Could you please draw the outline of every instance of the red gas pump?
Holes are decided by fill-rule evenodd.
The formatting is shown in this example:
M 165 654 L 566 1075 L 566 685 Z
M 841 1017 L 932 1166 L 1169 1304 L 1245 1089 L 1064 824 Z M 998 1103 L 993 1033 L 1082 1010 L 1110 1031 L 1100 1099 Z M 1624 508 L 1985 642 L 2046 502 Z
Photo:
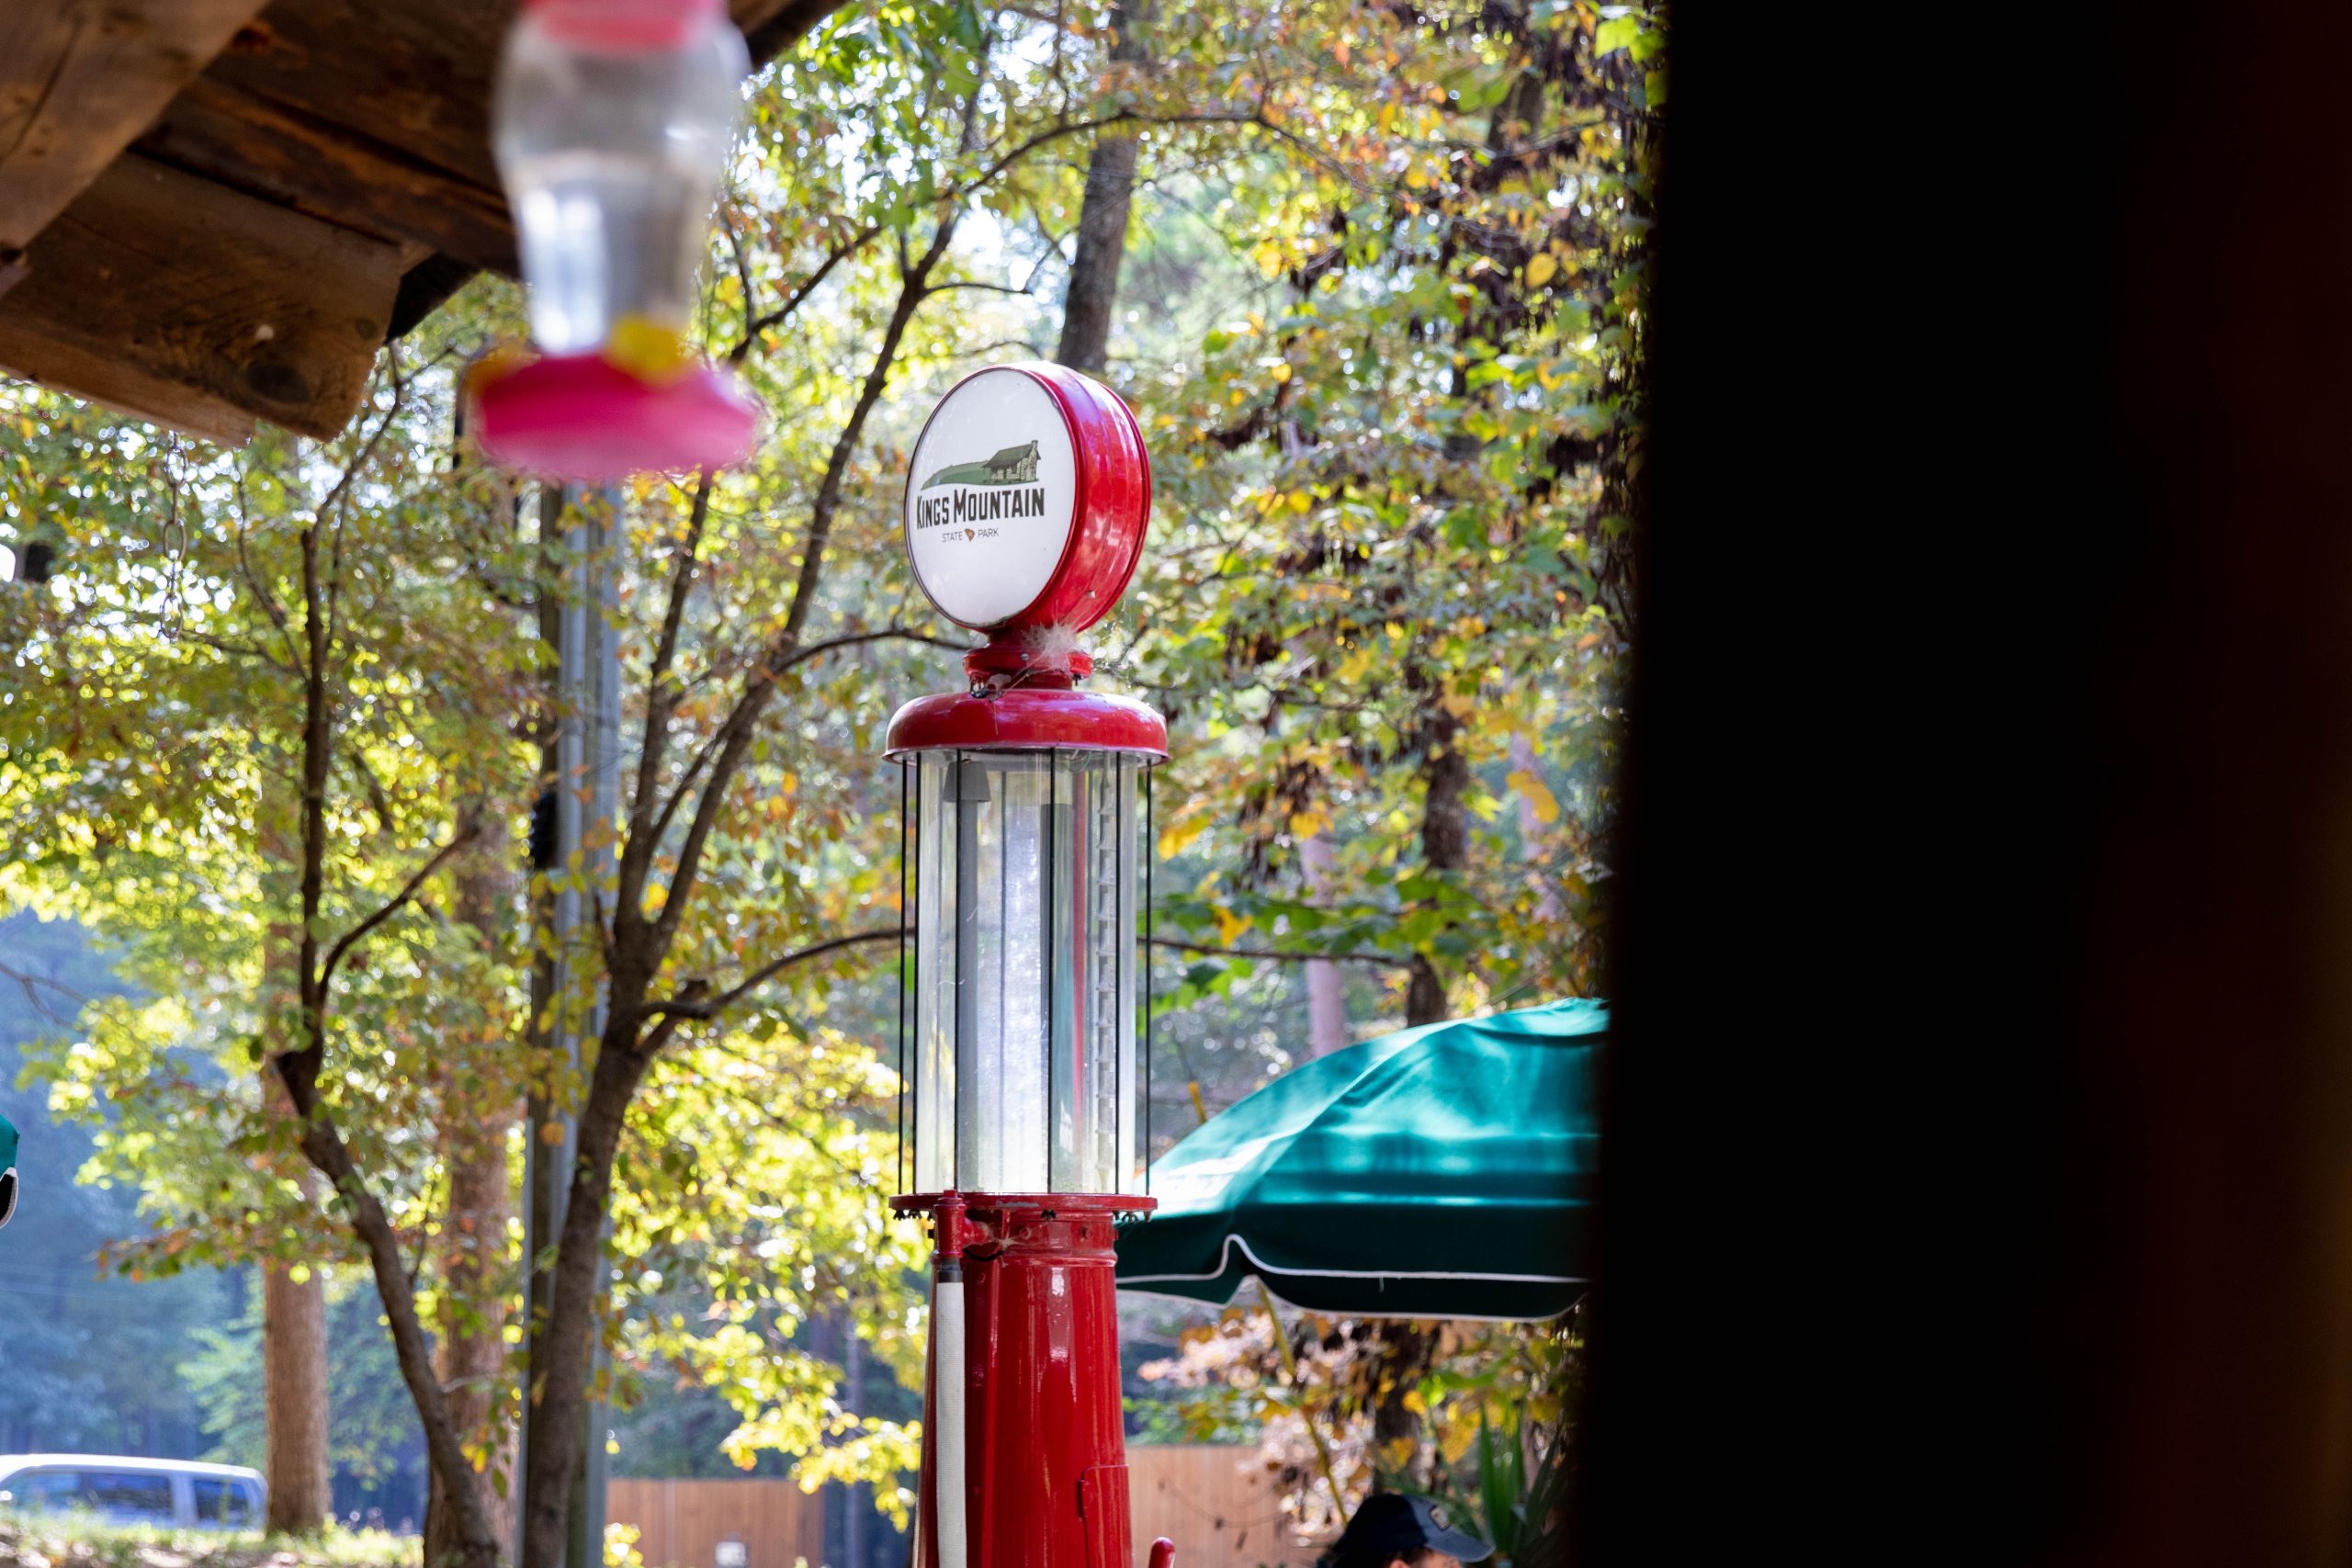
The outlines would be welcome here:
M 1081 689 L 1093 666 L 1076 637 L 1111 611 L 1136 567 L 1148 520 L 1151 473 L 1135 417 L 1108 389 L 1057 365 L 987 368 L 963 380 L 939 403 L 914 447 L 905 502 L 905 544 L 919 582 L 944 615 L 989 637 L 965 658 L 968 689 L 910 702 L 892 718 L 887 752 L 906 769 L 909 808 L 903 862 L 915 953 L 902 970 L 901 1111 L 911 1163 L 894 1206 L 931 1215 L 934 1238 L 933 1327 L 926 1398 L 917 1568 L 1132 1568 L 1114 1280 L 1113 1225 L 1154 1205 L 1142 1191 L 1144 1080 L 1136 1052 L 1139 779 L 1167 754 L 1165 721 L 1142 703 Z M 1166 1568 L 1172 1546 L 1154 1543 L 1153 1568 Z

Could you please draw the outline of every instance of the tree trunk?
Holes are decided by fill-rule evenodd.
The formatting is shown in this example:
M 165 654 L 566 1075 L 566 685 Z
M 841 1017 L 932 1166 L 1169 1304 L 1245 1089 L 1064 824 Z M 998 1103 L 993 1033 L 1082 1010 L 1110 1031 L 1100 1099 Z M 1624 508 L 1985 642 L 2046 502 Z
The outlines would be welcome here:
M 506 1144 L 517 1110 L 446 1098 L 440 1140 L 447 1174 L 449 1198 L 436 1259 L 446 1290 L 437 1323 L 435 1363 L 458 1428 L 470 1445 L 489 1440 L 492 1468 L 509 1476 L 511 1496 L 516 1431 L 510 1421 L 487 1433 L 503 1402 L 508 1222 L 513 1210 Z M 479 934 L 484 951 L 494 953 L 502 945 L 514 882 L 504 820 L 477 801 L 466 812 L 478 836 L 456 866 L 454 914 Z M 429 1470 L 423 1559 L 429 1568 L 463 1554 L 463 1533 L 439 1476 Z M 483 1499 L 499 1539 L 512 1535 L 512 1506 L 493 1486 Z
M 861 1481 L 848 1485 L 844 1509 L 843 1552 L 846 1568 L 869 1568 L 868 1522 L 874 1511 L 869 1486 Z M 843 1411 L 853 1416 L 864 1414 L 865 1405 L 865 1360 L 862 1339 L 857 1334 L 854 1316 L 845 1310 L 842 1316 L 844 1373 L 842 1392 Z
M 657 1048 L 643 1043 L 648 975 L 616 968 L 607 977 L 610 1015 L 596 1054 L 577 1125 L 574 1165 L 553 1266 L 548 1318 L 542 1332 L 544 1374 L 537 1378 L 525 1414 L 527 1434 L 523 1509 L 523 1560 L 527 1568 L 550 1568 L 562 1560 L 571 1488 L 582 1458 L 605 1259 L 602 1230 L 610 1205 L 614 1164 L 629 1105 Z
M 1064 325 L 1056 357 L 1059 364 L 1090 374 L 1099 374 L 1104 369 L 1123 260 L 1138 149 L 1137 138 L 1131 133 L 1104 132 L 1098 135 L 1091 153 L 1074 255 L 1066 298 Z M 1143 36 L 1149 18 L 1149 0 L 1119 0 L 1110 14 L 1115 36 L 1111 59 L 1138 65 L 1150 58 Z
M 1470 782 L 1469 762 L 1460 745 L 1460 722 L 1432 694 L 1423 727 L 1425 798 L 1421 834 L 1423 865 L 1434 873 L 1460 872 L 1468 862 L 1468 822 L 1464 802 Z M 1414 956 L 1407 994 L 1407 1024 L 1412 1027 L 1443 1021 L 1449 1010 L 1445 982 L 1429 955 L 1421 952 Z
M 268 1259 L 262 1266 L 263 1324 L 260 1345 L 265 1393 L 266 1528 L 271 1533 L 308 1534 L 319 1530 L 332 1516 L 329 1394 L 323 1274 L 312 1268 L 297 1282 L 288 1261 Z M 274 1033 L 295 999 L 296 985 L 293 926 L 273 921 L 265 936 L 264 1004 Z M 300 861 L 274 823 L 265 822 L 258 837 L 264 854 L 290 868 Z M 275 1071 L 265 1065 L 260 1076 L 264 1100 L 280 1115 L 292 1117 L 293 1110 Z M 317 1194 L 317 1177 L 299 1163 L 293 1175 L 307 1201 Z
M 296 1266 L 272 1260 L 263 1266 L 264 1321 L 262 1341 L 266 1436 L 267 1529 L 273 1533 L 311 1533 L 322 1528 L 332 1512 L 324 1278 L 313 1269 L 299 1283 L 291 1276 Z
M 299 1047 L 272 1054 L 267 1065 L 300 1120 L 300 1145 L 312 1168 L 331 1184 L 356 1238 L 363 1244 L 387 1319 L 401 1375 L 417 1409 L 430 1461 L 450 1489 L 462 1519 L 469 1568 L 493 1568 L 499 1554 L 432 1361 L 430 1339 L 417 1312 L 409 1266 L 390 1219 L 358 1168 L 320 1090 L 334 962 L 376 923 L 396 912 L 460 845 L 456 840 L 421 864 L 399 896 L 322 952 L 320 939 L 328 837 L 326 805 L 332 773 L 334 705 L 329 695 L 332 638 L 325 620 L 330 587 L 322 575 L 321 528 L 315 517 L 301 534 L 305 708 L 301 757 L 300 870 L 297 1011 L 291 1015 Z
M 605 1263 L 603 1227 L 610 1207 L 615 1160 L 630 1103 L 644 1076 L 684 1016 L 676 1010 L 656 1015 L 649 995 L 695 887 L 701 854 L 730 782 L 750 750 L 761 715 L 801 646 L 848 468 L 869 415 L 881 399 L 931 276 L 953 243 L 956 220 L 952 212 L 942 220 L 929 248 L 903 267 L 899 298 L 850 417 L 834 444 L 803 538 L 802 564 L 784 625 L 767 651 L 766 674 L 752 676 L 726 720 L 674 863 L 668 892 L 657 916 L 643 909 L 645 881 L 661 832 L 655 829 L 653 783 L 662 726 L 650 721 L 613 910 L 605 982 L 606 1014 L 577 1122 L 571 1179 L 547 1293 L 550 1304 L 533 1352 L 533 1382 L 526 1404 L 521 1568 L 556 1568 L 562 1560 L 571 1483 L 581 1462 Z M 655 659 L 653 711 L 659 712 L 672 644 L 665 641 Z M 672 626 L 692 574 L 683 570 L 674 581 Z M 967 130 L 977 118 L 977 97 L 967 110 Z
M 1350 1044 L 1350 1030 L 1346 1014 L 1342 976 L 1339 964 L 1319 958 L 1306 964 L 1309 1016 L 1307 1060 L 1321 1056 Z M 1303 840 L 1299 847 L 1301 867 L 1308 897 L 1318 900 L 1328 892 L 1333 866 L 1332 844 L 1327 834 L 1317 834 Z

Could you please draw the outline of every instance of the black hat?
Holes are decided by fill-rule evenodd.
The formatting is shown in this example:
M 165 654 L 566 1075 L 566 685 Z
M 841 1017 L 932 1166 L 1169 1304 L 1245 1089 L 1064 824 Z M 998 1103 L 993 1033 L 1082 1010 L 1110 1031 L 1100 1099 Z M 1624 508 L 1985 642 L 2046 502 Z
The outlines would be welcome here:
M 1385 1492 L 1365 1499 L 1335 1545 L 1332 1557 L 1340 1562 L 1385 1562 L 1399 1557 L 1408 1559 L 1423 1548 L 1432 1548 L 1469 1563 L 1491 1556 L 1493 1545 L 1454 1529 L 1445 1506 L 1421 1495 Z

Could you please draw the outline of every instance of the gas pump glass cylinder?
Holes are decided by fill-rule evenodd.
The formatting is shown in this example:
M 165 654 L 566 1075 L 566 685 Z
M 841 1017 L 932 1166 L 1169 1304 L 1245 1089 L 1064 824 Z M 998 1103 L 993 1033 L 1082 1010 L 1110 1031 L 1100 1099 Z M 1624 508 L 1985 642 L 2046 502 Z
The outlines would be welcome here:
M 916 971 L 913 981 L 915 1189 L 919 1191 L 1122 1194 L 1142 1190 L 1137 1130 L 1143 1086 L 1136 1058 L 1137 783 L 1144 759 L 1132 751 L 1058 748 L 1026 750 L 937 750 L 914 753 Z
M 494 144 L 517 222 L 534 339 L 549 355 L 584 354 L 604 346 L 623 323 L 642 322 L 673 333 L 686 327 L 695 299 L 694 282 L 741 109 L 740 84 L 751 66 L 745 46 L 719 0 L 527 0 L 503 59 Z

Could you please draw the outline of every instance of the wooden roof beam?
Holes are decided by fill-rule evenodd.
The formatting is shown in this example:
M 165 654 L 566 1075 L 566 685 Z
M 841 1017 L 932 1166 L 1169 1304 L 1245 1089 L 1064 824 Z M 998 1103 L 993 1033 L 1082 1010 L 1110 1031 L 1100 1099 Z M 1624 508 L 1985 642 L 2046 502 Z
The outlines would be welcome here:
M 0 299 L 0 369 L 226 445 L 243 442 L 257 417 L 322 440 L 338 434 L 359 407 L 405 266 L 402 250 L 131 154 L 121 156 L 40 233 L 28 249 L 28 275 Z
M 261 8 L 261 0 L 9 0 L 0 6 L 0 289 L 33 238 L 109 164 Z

